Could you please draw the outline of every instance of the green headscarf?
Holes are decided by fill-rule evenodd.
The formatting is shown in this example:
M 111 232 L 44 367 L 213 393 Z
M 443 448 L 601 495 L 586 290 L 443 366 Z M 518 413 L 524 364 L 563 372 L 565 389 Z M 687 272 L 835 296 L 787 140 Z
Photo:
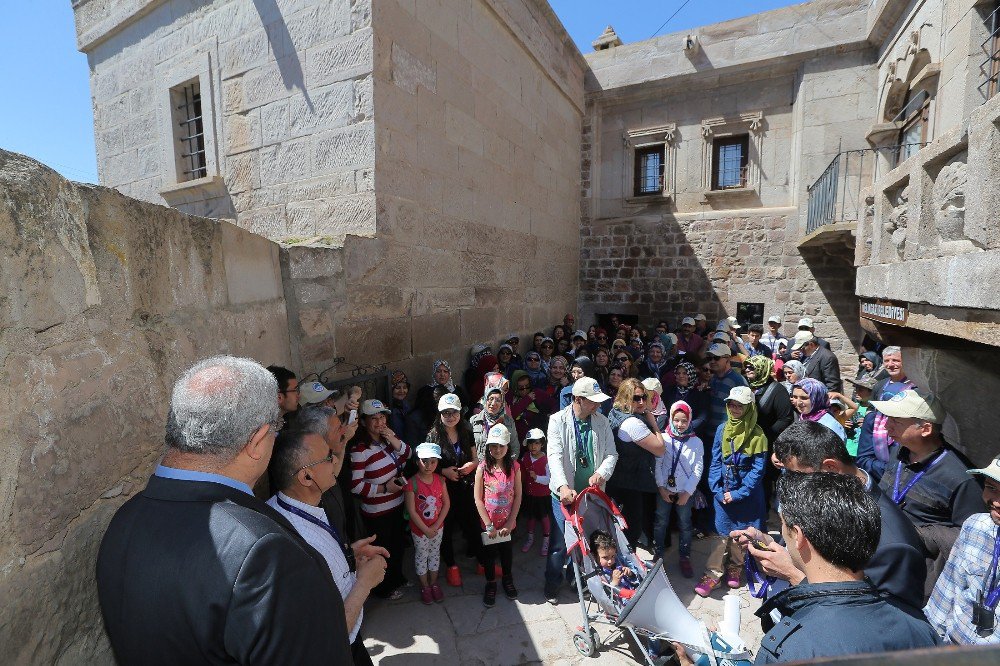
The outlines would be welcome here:
M 766 452 L 768 448 L 768 443 L 764 432 L 757 424 L 757 407 L 755 402 L 745 405 L 743 416 L 738 420 L 734 420 L 727 407 L 727 420 L 724 426 L 721 446 L 723 458 L 731 455 L 734 449 L 738 450 L 744 455 L 751 456 Z
M 754 389 L 758 389 L 767 384 L 771 377 L 774 367 L 774 363 L 772 359 L 763 355 L 759 355 L 749 358 L 747 362 L 755 371 L 755 380 L 748 380 L 750 388 Z

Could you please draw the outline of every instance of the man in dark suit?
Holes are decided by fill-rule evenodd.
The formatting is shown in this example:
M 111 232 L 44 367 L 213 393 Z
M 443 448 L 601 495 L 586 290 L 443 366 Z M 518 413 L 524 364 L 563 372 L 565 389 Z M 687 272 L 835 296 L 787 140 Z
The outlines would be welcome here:
M 856 477 L 878 504 L 881 516 L 881 535 L 875 552 L 864 569 L 865 574 L 888 601 L 901 610 L 919 619 L 923 619 L 924 588 L 927 572 L 923 542 L 912 523 L 867 474 L 856 466 L 839 436 L 828 428 L 816 422 L 800 420 L 788 427 L 777 439 L 774 445 L 772 460 L 779 466 L 790 471 L 810 473 L 833 472 Z M 748 545 L 748 553 L 755 556 L 763 569 L 768 573 L 781 579 L 771 592 L 775 593 L 784 587 L 783 580 L 793 585 L 802 581 L 804 574 L 795 568 L 784 549 L 763 552 Z M 747 545 L 747 538 L 742 538 L 743 545 Z
M 795 335 L 791 347 L 792 351 L 802 351 L 802 362 L 806 371 L 806 376 L 816 379 L 826 385 L 830 391 L 842 392 L 842 382 L 840 374 L 839 360 L 830 350 L 822 347 L 818 344 L 817 339 L 813 334 L 807 331 L 801 331 Z
M 119 664 L 351 664 L 351 653 L 342 598 L 321 555 L 309 546 L 282 515 L 253 496 L 251 487 L 267 469 L 276 433 L 281 427 L 276 380 L 265 368 L 248 359 L 217 357 L 198 362 L 174 384 L 166 435 L 167 451 L 145 489 L 124 504 L 111 521 L 100 548 L 97 565 L 98 594 L 105 626 Z

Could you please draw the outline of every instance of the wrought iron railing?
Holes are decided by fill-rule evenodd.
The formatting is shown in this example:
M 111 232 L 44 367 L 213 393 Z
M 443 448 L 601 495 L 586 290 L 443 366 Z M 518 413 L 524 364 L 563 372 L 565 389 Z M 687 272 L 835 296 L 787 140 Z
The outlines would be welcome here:
M 836 223 L 858 221 L 863 211 L 868 190 L 883 169 L 891 169 L 927 144 L 923 143 L 907 143 L 893 146 L 843 151 L 837 154 L 812 186 L 807 188 L 808 197 L 806 233 L 810 234 L 822 226 Z
M 387 403 L 391 399 L 389 381 L 390 372 L 385 364 L 375 365 L 357 365 L 350 363 L 345 363 L 344 357 L 337 357 L 331 366 L 317 373 L 311 373 L 303 377 L 299 383 L 320 380 L 328 389 L 342 391 L 356 385 L 362 387 L 364 399 L 377 398 Z M 350 377 L 344 377 L 349 371 Z M 341 379 L 335 379 L 339 374 Z

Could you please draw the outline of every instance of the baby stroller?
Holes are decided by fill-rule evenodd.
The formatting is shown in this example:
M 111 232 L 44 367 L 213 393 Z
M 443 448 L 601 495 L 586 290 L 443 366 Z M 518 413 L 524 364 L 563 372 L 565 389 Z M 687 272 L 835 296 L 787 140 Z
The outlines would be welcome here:
M 566 520 L 564 533 L 568 553 L 572 558 L 584 625 L 573 635 L 574 645 L 583 656 L 596 656 L 602 642 L 594 625 L 605 624 L 615 627 L 608 642 L 627 632 L 642 650 L 648 666 L 659 666 L 667 661 L 671 653 L 668 642 L 680 642 L 698 666 L 715 666 L 725 660 L 732 664 L 749 666 L 752 656 L 739 636 L 709 631 L 703 623 L 690 614 L 675 593 L 662 567 L 662 559 L 654 565 L 643 561 L 631 550 L 624 535 L 625 521 L 615 503 L 601 489 L 590 487 L 581 492 L 570 506 L 562 506 Z M 617 544 L 618 552 L 641 582 L 628 599 L 620 598 L 600 577 L 594 554 L 590 552 L 589 537 L 596 530 L 602 530 L 613 536 Z M 667 656 L 658 655 L 665 647 Z M 723 625 L 731 626 L 727 619 Z

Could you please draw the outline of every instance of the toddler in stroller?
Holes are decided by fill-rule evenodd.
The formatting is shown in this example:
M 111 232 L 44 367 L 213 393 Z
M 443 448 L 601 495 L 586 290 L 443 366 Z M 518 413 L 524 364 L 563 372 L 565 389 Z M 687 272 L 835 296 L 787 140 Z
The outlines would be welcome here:
M 642 651 L 649 666 L 659 666 L 667 661 L 669 654 L 661 656 L 661 648 L 671 642 L 680 643 L 697 664 L 707 666 L 726 659 L 735 664 L 748 665 L 752 658 L 740 637 L 710 632 L 701 621 L 693 617 L 676 595 L 659 561 L 653 566 L 643 561 L 629 549 L 624 533 L 625 521 L 612 500 L 598 488 L 590 487 L 579 493 L 572 505 L 562 507 L 566 517 L 565 534 L 567 552 L 572 558 L 584 625 L 573 635 L 574 645 L 583 656 L 596 655 L 602 642 L 594 625 L 607 624 L 614 628 L 614 633 L 605 640 L 610 641 L 623 634 L 628 634 Z

